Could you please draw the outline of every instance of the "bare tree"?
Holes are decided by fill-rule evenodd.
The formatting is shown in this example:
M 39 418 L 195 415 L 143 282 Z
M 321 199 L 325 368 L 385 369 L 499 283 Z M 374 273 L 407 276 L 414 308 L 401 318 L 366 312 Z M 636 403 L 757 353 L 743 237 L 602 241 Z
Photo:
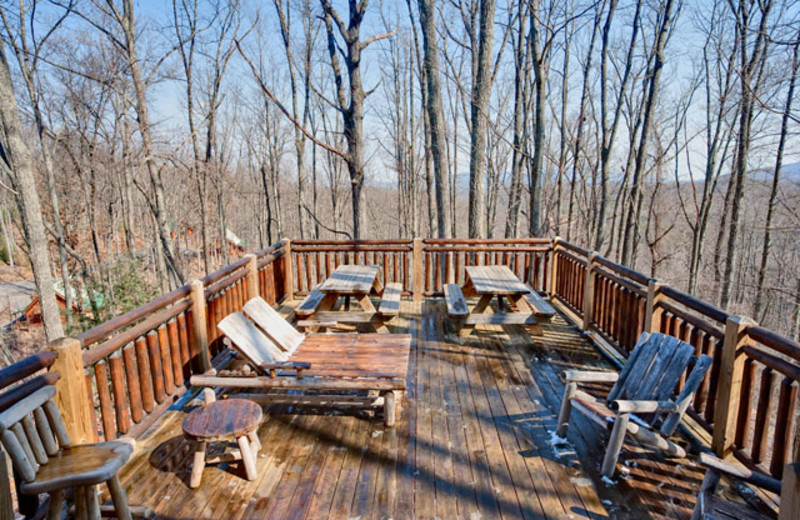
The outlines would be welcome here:
M 29 247 L 29 256 L 39 297 L 45 333 L 47 341 L 52 341 L 64 335 L 60 314 L 52 281 L 48 245 L 34 173 L 33 160 L 24 138 L 10 72 L 5 55 L 4 44 L 0 41 L 0 166 L 12 180 L 16 191 L 26 237 Z

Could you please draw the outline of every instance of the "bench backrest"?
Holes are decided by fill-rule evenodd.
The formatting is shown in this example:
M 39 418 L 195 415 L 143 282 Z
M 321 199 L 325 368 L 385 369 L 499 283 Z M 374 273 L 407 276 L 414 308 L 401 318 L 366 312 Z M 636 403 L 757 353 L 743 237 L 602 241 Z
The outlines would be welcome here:
M 663 419 L 661 432 L 670 435 L 676 427 L 711 363 L 711 358 L 702 354 L 698 359 L 694 356 L 695 348 L 691 345 L 671 336 L 659 333 L 643 333 L 621 372 L 618 380 L 608 395 L 608 400 L 646 400 L 655 401 L 674 400 L 679 406 L 678 412 L 652 417 L 652 422 L 659 418 Z M 676 397 L 674 394 L 683 375 L 693 365 L 693 369 L 686 379 L 680 392 Z
M 219 322 L 218 327 L 232 343 L 231 347 L 240 353 L 252 364 L 263 373 L 262 367 L 266 364 L 271 364 L 288 360 L 288 355 L 282 351 L 253 323 L 243 314 L 237 311 L 229 315 Z
M 34 482 L 40 466 L 48 462 L 49 458 L 57 455 L 60 449 L 70 446 L 70 441 L 64 424 L 57 406 L 53 400 L 56 392 L 55 387 L 49 385 L 35 391 L 0 414 L 0 438 L 5 449 L 9 454 L 16 469 L 25 482 Z
M 244 313 L 268 336 L 282 349 L 289 354 L 293 353 L 296 349 L 305 339 L 305 335 L 299 332 L 287 321 L 276 310 L 260 297 L 254 297 L 247 302 L 243 307 Z

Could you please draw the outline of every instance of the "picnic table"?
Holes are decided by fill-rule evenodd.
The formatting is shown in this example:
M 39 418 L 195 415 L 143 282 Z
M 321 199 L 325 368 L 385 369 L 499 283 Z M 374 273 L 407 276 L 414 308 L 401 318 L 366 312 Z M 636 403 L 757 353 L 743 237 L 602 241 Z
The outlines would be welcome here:
M 319 327 L 334 326 L 338 323 L 372 323 L 379 332 L 389 332 L 384 323 L 398 314 L 402 288 L 399 283 L 388 283 L 385 288 L 378 277 L 379 267 L 374 265 L 341 265 L 322 283 L 314 289 L 295 311 L 298 316 L 304 319 L 298 322 L 298 326 L 316 329 Z M 344 297 L 343 310 L 336 311 L 332 310 L 337 301 Z M 370 299 L 371 295 L 380 296 L 381 300 L 377 310 Z M 351 310 L 351 300 L 358 302 L 360 309 Z
M 464 287 L 453 284 L 445 285 L 445 297 L 450 317 L 456 322 L 460 339 L 469 337 L 477 324 L 515 325 L 528 326 L 534 335 L 543 335 L 542 330 L 536 319 L 537 311 L 530 302 L 531 288 L 518 279 L 508 267 L 503 265 L 494 265 L 490 266 L 469 266 L 465 268 L 466 273 Z M 498 301 L 498 313 L 486 313 L 495 297 Z M 478 301 L 471 309 L 467 307 L 466 298 L 479 297 Z M 511 307 L 507 313 L 504 300 L 508 300 Z

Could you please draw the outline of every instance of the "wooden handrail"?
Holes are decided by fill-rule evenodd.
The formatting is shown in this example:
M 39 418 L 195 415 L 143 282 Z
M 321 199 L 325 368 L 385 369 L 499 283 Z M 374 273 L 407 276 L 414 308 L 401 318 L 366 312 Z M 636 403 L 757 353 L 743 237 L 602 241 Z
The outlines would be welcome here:
M 713 305 L 703 301 L 693 296 L 666 285 L 661 287 L 661 293 L 684 306 L 700 313 L 719 322 L 724 323 L 730 315 L 723 310 Z
M 84 347 L 88 346 L 124 327 L 129 325 L 148 315 L 158 311 L 167 306 L 177 302 L 189 295 L 189 288 L 187 284 L 168 293 L 158 297 L 144 305 L 131 310 L 108 321 L 94 327 L 77 335 L 76 337 Z
M 783 354 L 795 360 L 800 361 L 800 343 L 789 338 L 783 336 L 761 326 L 752 326 L 747 329 L 747 333 L 750 338 Z
M 15 363 L 0 370 L 0 389 L 7 387 L 43 369 L 50 367 L 56 361 L 56 354 L 50 351 L 42 350 Z
M 109 356 L 127 344 L 182 313 L 191 306 L 191 302 L 187 298 L 168 308 L 164 309 L 132 327 L 98 345 L 83 352 L 83 360 L 84 366 L 90 366 L 104 358 Z

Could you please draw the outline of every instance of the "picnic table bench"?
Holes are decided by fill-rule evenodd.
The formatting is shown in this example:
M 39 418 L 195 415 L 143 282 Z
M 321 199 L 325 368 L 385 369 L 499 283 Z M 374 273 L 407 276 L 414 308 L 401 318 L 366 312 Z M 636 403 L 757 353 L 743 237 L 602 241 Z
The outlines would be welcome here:
M 458 332 L 459 339 L 469 337 L 477 324 L 516 325 L 528 326 L 534 335 L 544 334 L 536 319 L 550 320 L 555 313 L 553 307 L 529 286 L 521 282 L 507 266 L 468 266 L 466 270 L 466 279 L 463 289 L 455 284 L 445 284 L 444 291 L 448 314 Z M 493 298 L 498 298 L 499 313 L 486 313 Z M 479 295 L 479 300 L 473 308 L 469 309 L 466 298 Z M 512 304 L 512 312 L 505 312 L 504 297 Z
M 378 266 L 344 265 L 338 267 L 331 276 L 313 290 L 308 295 L 294 311 L 298 319 L 297 326 L 302 329 L 318 330 L 323 328 L 336 326 L 339 322 L 352 324 L 367 323 L 373 324 L 378 332 L 389 332 L 384 323 L 395 317 L 399 312 L 402 287 L 401 283 L 389 283 L 384 287 L 378 278 Z M 344 297 L 344 310 L 331 310 L 341 297 Z M 370 299 L 370 295 L 379 295 L 381 298 L 377 310 Z M 351 310 L 350 305 L 351 298 L 359 303 L 361 310 Z

